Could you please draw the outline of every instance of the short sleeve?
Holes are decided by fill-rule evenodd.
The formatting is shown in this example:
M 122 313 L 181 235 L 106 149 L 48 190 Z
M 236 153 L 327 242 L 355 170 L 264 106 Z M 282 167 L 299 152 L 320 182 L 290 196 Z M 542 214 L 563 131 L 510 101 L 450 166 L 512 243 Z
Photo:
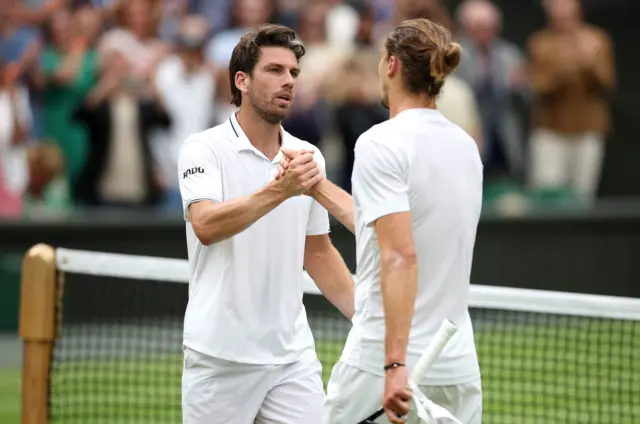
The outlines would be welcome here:
M 362 138 L 356 143 L 355 152 L 355 159 L 352 180 L 352 188 L 354 199 L 366 225 L 369 225 L 381 217 L 390 214 L 409 211 L 410 207 L 408 192 L 408 182 L 409 160 L 401 149 L 397 149 L 369 139 Z
M 307 226 L 307 234 L 308 236 L 329 234 L 330 230 L 329 214 L 327 210 L 314 199 L 312 199 L 312 204 L 310 210 Z M 314 158 L 321 170 L 324 176 L 326 177 L 326 167 L 324 158 L 318 149 L 314 154 Z
M 218 202 L 222 201 L 222 185 L 221 170 L 219 164 L 218 159 L 213 151 L 206 143 L 195 140 L 184 142 L 180 149 L 178 161 L 178 172 L 179 184 L 182 201 L 185 220 L 189 222 L 189 205 L 197 201 L 208 200 L 214 202 Z

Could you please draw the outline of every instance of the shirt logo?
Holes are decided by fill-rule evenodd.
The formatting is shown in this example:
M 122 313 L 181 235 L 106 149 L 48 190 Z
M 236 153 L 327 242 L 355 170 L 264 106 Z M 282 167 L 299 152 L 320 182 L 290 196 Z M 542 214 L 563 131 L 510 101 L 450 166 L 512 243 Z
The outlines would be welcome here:
M 192 167 L 194 168 L 187 169 L 183 174 L 183 179 L 188 177 L 188 176 L 200 173 L 204 173 L 204 169 L 201 167 Z

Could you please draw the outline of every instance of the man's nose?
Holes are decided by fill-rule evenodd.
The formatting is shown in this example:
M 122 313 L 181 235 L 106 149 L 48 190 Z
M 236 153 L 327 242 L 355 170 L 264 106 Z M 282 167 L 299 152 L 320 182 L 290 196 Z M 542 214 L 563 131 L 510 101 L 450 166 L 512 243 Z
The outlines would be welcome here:
M 285 75 L 283 83 L 284 88 L 285 87 L 291 88 L 293 87 L 295 83 L 295 79 L 292 74 L 287 72 Z

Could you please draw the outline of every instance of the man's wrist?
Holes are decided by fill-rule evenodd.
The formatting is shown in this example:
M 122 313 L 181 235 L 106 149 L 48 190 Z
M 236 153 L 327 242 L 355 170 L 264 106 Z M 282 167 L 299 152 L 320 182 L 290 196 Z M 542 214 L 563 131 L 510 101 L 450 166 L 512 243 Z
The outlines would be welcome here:
M 325 184 L 326 184 L 327 180 L 328 179 L 324 178 L 323 179 L 313 186 L 308 192 L 310 196 L 317 200 L 316 198 L 319 194 L 320 196 L 321 191 Z
M 406 366 L 404 362 L 397 362 L 393 361 L 395 362 L 386 362 L 383 368 L 385 372 L 396 368 L 404 367 Z
M 277 203 L 281 203 L 288 199 L 290 195 L 285 188 L 281 186 L 274 180 L 262 189 L 255 194 L 267 196 L 266 197 L 270 200 L 269 203 L 273 202 Z

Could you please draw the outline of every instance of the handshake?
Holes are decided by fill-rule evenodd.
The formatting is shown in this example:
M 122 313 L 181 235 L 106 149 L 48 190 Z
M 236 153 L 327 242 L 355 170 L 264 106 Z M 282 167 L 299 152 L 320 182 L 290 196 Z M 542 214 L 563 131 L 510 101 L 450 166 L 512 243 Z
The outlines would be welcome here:
M 275 175 L 273 184 L 286 193 L 287 197 L 291 197 L 306 194 L 311 195 L 310 191 L 321 181 L 324 179 L 324 175 L 313 158 L 314 150 L 296 150 L 281 148 L 282 155 L 278 170 Z

